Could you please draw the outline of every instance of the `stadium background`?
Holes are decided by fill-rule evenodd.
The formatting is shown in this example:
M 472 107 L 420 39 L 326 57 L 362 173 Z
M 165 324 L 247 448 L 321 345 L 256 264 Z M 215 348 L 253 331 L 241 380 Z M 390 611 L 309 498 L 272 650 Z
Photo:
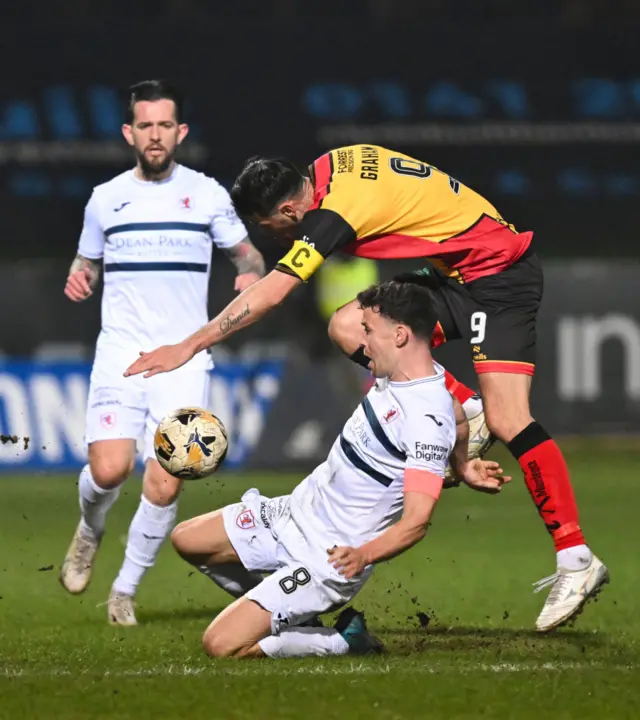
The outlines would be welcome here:
M 439 166 L 488 197 L 519 229 L 532 229 L 547 271 L 535 403 L 536 412 L 551 430 L 567 434 L 630 433 L 640 430 L 640 329 L 636 291 L 638 248 L 636 225 L 640 183 L 636 144 L 640 135 L 640 62 L 634 45 L 639 13 L 632 3 L 619 2 L 614 12 L 604 12 L 598 3 L 566 2 L 462 2 L 455 13 L 439 0 L 422 3 L 354 0 L 326 3 L 315 9 L 291 0 L 235 4 L 216 10 L 199 1 L 161 3 L 151 18 L 139 3 L 115 21 L 112 7 L 41 6 L 37 21 L 21 16 L 28 3 L 4 20 L 16 31 L 4 35 L 0 59 L 7 69 L 0 106 L 0 229 L 3 238 L 0 271 L 0 428 L 4 434 L 31 438 L 29 445 L 8 443 L 0 448 L 0 467 L 14 469 L 76 467 L 82 460 L 82 426 L 88 366 L 99 325 L 99 299 L 74 307 L 61 293 L 68 265 L 75 252 L 83 208 L 93 186 L 128 167 L 132 159 L 120 135 L 124 87 L 141 78 L 166 75 L 185 89 L 192 132 L 180 158 L 230 184 L 246 157 L 255 153 L 288 155 L 303 167 L 329 147 L 361 141 L 390 145 Z M 215 351 L 219 366 L 213 403 L 232 430 L 234 452 L 230 463 L 260 468 L 312 463 L 322 458 L 360 387 L 327 341 L 316 280 L 276 313 Z M 216 257 L 212 276 L 210 308 L 218 309 L 232 296 L 232 269 L 224 258 Z M 472 380 L 464 347 L 446 349 L 440 356 L 465 379 Z M 278 252 L 255 238 L 271 264 Z M 387 277 L 401 264 L 380 265 L 380 277 Z M 32 52 L 21 52 L 26 32 Z

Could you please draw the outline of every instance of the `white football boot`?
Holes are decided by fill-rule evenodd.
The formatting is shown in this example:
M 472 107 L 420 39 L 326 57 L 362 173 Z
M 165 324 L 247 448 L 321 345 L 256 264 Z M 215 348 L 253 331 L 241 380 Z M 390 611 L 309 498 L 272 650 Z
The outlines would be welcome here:
M 108 616 L 109 624 L 113 625 L 130 627 L 138 625 L 135 615 L 135 604 L 133 596 L 118 592 L 112 589 L 107 602 Z
M 539 592 L 547 587 L 551 587 L 550 591 L 544 606 L 536 622 L 536 628 L 538 632 L 547 632 L 565 624 L 581 613 L 586 603 L 598 594 L 604 585 L 609 582 L 609 573 L 607 568 L 594 554 L 590 564 L 586 569 L 574 571 L 559 567 L 555 574 L 534 583 L 534 592 Z
M 468 460 L 483 458 L 495 442 L 496 438 L 490 431 L 487 425 L 484 410 L 479 396 L 477 395 L 470 398 L 478 402 L 467 402 L 463 406 L 469 425 L 469 451 Z M 448 464 L 445 475 L 445 487 L 450 486 L 457 483 L 450 465 Z
M 60 582 L 67 591 L 72 594 L 78 594 L 84 592 L 91 581 L 93 562 L 100 544 L 100 540 L 82 533 L 80 522 L 77 527 L 60 572 Z

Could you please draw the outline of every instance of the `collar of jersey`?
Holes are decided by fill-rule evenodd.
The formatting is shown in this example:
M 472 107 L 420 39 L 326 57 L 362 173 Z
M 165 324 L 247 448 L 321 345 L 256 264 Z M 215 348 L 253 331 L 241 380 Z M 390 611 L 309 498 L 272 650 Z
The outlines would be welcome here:
M 173 171 L 170 176 L 162 180 L 156 181 L 149 181 L 139 180 L 135 175 L 135 169 L 131 169 L 131 180 L 138 185 L 147 187 L 167 184 L 175 180 L 180 170 L 181 167 L 177 162 L 174 167 Z
M 393 381 L 389 380 L 389 385 L 396 387 L 405 387 L 418 384 L 431 382 L 441 380 L 444 378 L 444 373 L 441 371 L 430 377 L 426 377 L 408 381 Z

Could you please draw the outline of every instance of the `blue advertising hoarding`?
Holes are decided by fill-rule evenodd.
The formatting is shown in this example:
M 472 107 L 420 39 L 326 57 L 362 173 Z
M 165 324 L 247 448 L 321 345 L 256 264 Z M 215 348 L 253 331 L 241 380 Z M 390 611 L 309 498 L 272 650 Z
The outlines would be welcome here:
M 23 361 L 0 364 L 0 470 L 61 471 L 80 468 L 86 460 L 86 450 L 84 442 L 85 416 L 91 366 L 87 363 L 40 363 Z M 222 419 L 229 433 L 230 443 L 226 466 L 234 469 L 244 465 L 261 437 L 270 406 L 279 394 L 285 365 L 282 360 L 260 360 L 253 362 L 221 364 L 212 373 L 210 408 Z

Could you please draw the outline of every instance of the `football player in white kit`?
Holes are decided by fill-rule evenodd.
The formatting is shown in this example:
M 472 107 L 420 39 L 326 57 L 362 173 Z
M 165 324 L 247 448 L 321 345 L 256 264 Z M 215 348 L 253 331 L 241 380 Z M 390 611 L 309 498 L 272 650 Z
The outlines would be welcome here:
M 213 620 L 203 638 L 205 651 L 212 656 L 259 657 L 293 657 L 372 652 L 380 645 L 368 632 L 362 615 L 350 608 L 342 612 L 334 628 L 324 627 L 314 619 L 351 601 L 369 578 L 376 564 L 400 554 L 423 539 L 442 487 L 446 464 L 450 461 L 457 476 L 476 489 L 496 492 L 507 480 L 497 463 L 468 459 L 468 423 L 459 402 L 445 389 L 444 370 L 431 358 L 430 341 L 436 320 L 428 290 L 417 285 L 393 281 L 373 287 L 359 294 L 366 340 L 364 349 L 376 377 L 386 379 L 371 390 L 347 422 L 325 461 L 287 496 L 270 499 L 250 489 L 238 503 L 182 523 L 173 531 L 172 540 L 177 552 L 238 599 Z
M 107 604 L 109 622 L 121 625 L 136 625 L 134 596 L 144 573 L 153 565 L 162 544 L 175 525 L 181 482 L 162 469 L 154 456 L 153 439 L 155 428 L 164 415 L 179 406 L 207 406 L 211 363 L 206 353 L 196 357 L 173 375 L 157 377 L 152 383 L 122 376 L 132 352 L 181 339 L 186 328 L 198 329 L 207 319 L 207 300 L 212 243 L 224 251 L 237 267 L 236 290 L 242 291 L 264 275 L 264 259 L 248 238 L 246 229 L 233 210 L 228 193 L 214 179 L 174 162 L 175 151 L 188 134 L 188 126 L 183 122 L 180 92 L 163 81 L 146 81 L 131 87 L 124 136 L 137 155 L 136 167 L 95 188 L 86 208 L 78 254 L 71 267 L 64 292 L 76 303 L 90 297 L 103 269 L 102 329 L 98 338 L 89 391 L 86 428 L 89 461 L 80 474 L 79 491 L 81 518 L 61 570 L 61 584 L 71 593 L 82 593 L 89 584 L 95 557 L 104 531 L 106 514 L 116 500 L 122 484 L 134 469 L 137 441 L 142 438 L 145 467 L 140 504 L 129 529 L 124 562 L 112 588 Z

